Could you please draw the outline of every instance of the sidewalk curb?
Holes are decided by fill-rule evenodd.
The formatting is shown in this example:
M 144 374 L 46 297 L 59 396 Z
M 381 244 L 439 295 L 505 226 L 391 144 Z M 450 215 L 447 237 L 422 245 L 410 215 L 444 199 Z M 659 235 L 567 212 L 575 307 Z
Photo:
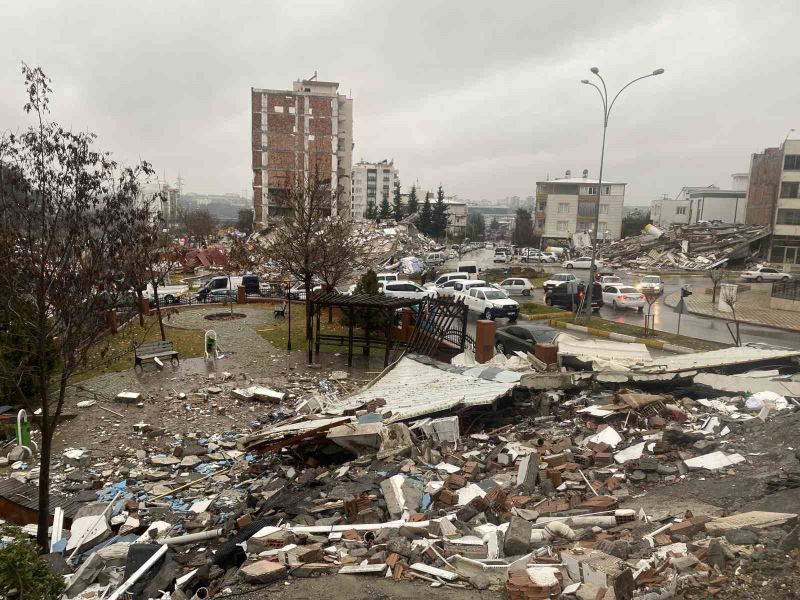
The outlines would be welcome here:
M 557 319 L 552 319 L 548 321 L 550 326 L 576 331 L 596 337 L 601 337 L 623 342 L 632 343 L 640 343 L 646 346 L 676 353 L 683 354 L 692 354 L 698 352 L 690 348 L 675 345 L 659 340 L 643 338 L 611 332 L 605 330 L 568 323 Z
M 520 318 L 528 320 L 547 320 L 554 319 L 558 317 L 566 318 L 568 316 L 572 316 L 569 314 L 565 315 L 563 311 L 559 312 L 554 312 L 535 314 L 531 315 L 522 313 L 519 313 L 517 318 L 520 319 Z

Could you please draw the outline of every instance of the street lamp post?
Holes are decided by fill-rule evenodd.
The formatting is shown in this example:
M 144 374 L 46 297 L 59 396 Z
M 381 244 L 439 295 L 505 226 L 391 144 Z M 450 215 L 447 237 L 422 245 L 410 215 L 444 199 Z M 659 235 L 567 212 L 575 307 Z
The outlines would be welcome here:
M 586 79 L 582 80 L 581 83 L 592 86 L 597 90 L 601 97 L 604 112 L 603 133 L 601 149 L 601 156 L 597 190 L 597 202 L 594 225 L 592 233 L 592 245 L 593 249 L 590 267 L 589 280 L 587 287 L 585 310 L 588 318 L 591 314 L 592 296 L 596 270 L 596 257 L 598 252 L 597 243 L 597 237 L 599 226 L 601 193 L 602 189 L 602 181 L 606 135 L 609 117 L 614 104 L 622 92 L 635 82 L 664 73 L 664 68 L 655 69 L 652 73 L 635 78 L 620 89 L 609 103 L 607 88 L 604 80 L 600 74 L 598 67 L 591 67 L 591 72 L 602 82 L 602 88 Z

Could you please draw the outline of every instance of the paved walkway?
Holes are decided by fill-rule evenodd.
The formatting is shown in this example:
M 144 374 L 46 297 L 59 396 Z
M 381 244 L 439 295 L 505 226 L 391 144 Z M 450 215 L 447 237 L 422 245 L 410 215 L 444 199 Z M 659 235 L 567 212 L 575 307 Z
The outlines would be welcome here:
M 765 284 L 755 284 L 749 291 L 739 291 L 736 307 L 736 316 L 739 321 L 783 330 L 800 331 L 800 312 L 778 310 L 770 308 L 770 286 Z M 732 313 L 719 311 L 716 305 L 712 304 L 712 294 L 706 294 L 703 288 L 695 288 L 693 295 L 685 299 L 686 308 L 690 313 L 718 318 L 726 320 L 734 320 Z M 672 308 L 678 304 L 680 292 L 674 292 L 665 298 L 664 303 Z

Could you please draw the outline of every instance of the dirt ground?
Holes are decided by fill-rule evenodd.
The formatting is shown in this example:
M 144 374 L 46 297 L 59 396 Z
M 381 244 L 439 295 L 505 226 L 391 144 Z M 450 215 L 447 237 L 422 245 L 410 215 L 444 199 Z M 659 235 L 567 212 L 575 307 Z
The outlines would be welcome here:
M 266 597 L 282 600 L 318 600 L 332 597 L 351 600 L 419 600 L 427 595 L 435 596 L 437 600 L 499 600 L 506 597 L 503 592 L 481 591 L 469 589 L 458 589 L 443 587 L 431 588 L 430 584 L 402 582 L 369 576 L 359 577 L 348 575 L 337 575 L 310 579 L 292 579 L 287 585 L 283 582 L 269 585 L 261 589 L 251 590 L 244 588 L 233 589 L 234 595 L 218 595 L 219 598 L 237 598 L 243 600 L 261 600 Z

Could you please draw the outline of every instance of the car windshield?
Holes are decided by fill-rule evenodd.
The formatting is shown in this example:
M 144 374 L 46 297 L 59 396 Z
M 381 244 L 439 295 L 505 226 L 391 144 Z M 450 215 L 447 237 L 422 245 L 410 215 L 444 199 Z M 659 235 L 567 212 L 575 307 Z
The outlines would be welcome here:
M 486 299 L 492 300 L 497 299 L 507 299 L 508 297 L 504 292 L 497 290 L 486 290 L 485 295 Z
M 619 277 L 613 276 L 605 276 L 604 279 L 608 282 L 621 282 L 621 280 Z
M 639 291 L 632 287 L 622 287 L 618 288 L 620 293 L 639 293 L 637 292 Z
M 659 277 L 655 276 L 650 276 L 648 277 L 644 277 L 642 281 L 645 283 L 659 283 Z

